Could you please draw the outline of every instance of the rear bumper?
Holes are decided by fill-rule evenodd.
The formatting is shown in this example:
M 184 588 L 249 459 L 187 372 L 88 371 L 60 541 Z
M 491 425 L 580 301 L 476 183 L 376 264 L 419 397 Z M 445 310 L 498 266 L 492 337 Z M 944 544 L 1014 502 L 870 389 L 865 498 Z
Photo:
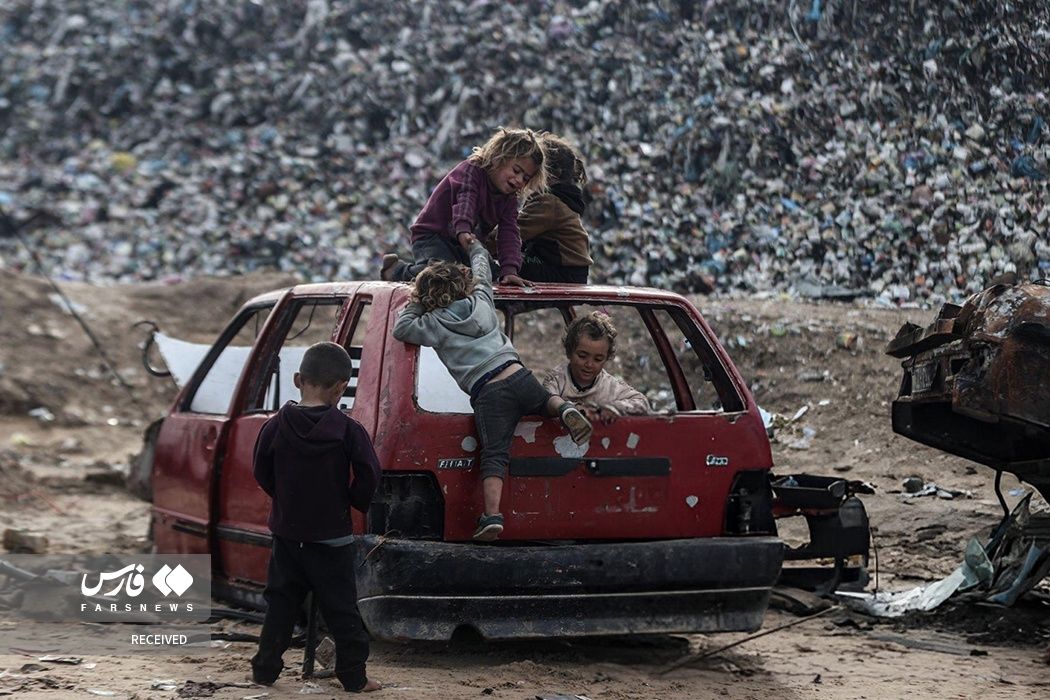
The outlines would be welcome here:
M 368 536 L 358 540 L 358 605 L 372 635 L 386 639 L 448 640 L 458 628 L 471 628 L 486 639 L 518 639 L 543 637 L 755 630 L 759 627 L 783 560 L 784 546 L 776 537 L 704 538 L 647 542 L 537 546 L 491 546 L 411 540 L 386 540 L 380 547 L 378 537 Z

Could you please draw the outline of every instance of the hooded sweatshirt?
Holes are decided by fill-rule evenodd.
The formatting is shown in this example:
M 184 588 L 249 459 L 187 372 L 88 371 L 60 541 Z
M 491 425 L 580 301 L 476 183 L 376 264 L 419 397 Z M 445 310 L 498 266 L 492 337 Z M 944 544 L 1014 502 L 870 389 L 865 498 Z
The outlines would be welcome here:
M 321 406 L 302 407 L 291 400 L 265 423 L 257 439 L 254 458 L 254 475 L 260 486 L 273 499 L 268 524 L 273 535 L 300 542 L 316 542 L 344 537 L 351 534 L 350 507 L 366 512 L 380 478 L 380 466 L 369 436 L 361 424 L 346 415 L 337 407 Z
M 487 251 L 476 239 L 469 250 L 472 269 L 476 283 L 474 293 L 447 306 L 426 312 L 419 302 L 410 302 L 400 313 L 393 332 L 395 338 L 404 342 L 433 347 L 440 359 L 463 391 L 470 394 L 473 386 L 483 375 L 509 362 L 520 362 L 520 357 L 507 336 L 503 332 L 495 309 Z

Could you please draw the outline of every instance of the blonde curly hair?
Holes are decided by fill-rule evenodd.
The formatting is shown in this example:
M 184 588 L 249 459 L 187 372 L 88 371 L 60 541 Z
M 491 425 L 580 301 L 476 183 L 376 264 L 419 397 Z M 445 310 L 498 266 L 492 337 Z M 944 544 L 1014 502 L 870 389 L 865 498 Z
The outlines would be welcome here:
M 489 172 L 498 168 L 508 161 L 520 158 L 530 158 L 537 167 L 537 172 L 522 189 L 522 195 L 546 189 L 548 180 L 545 151 L 542 141 L 543 134 L 529 129 L 513 129 L 501 127 L 481 146 L 473 147 L 472 154 L 467 160 Z
M 416 276 L 411 296 L 412 300 L 421 304 L 427 312 L 440 308 L 444 308 L 456 301 L 471 296 L 475 287 L 475 280 L 472 270 L 461 264 L 453 262 L 439 261 L 430 264 Z

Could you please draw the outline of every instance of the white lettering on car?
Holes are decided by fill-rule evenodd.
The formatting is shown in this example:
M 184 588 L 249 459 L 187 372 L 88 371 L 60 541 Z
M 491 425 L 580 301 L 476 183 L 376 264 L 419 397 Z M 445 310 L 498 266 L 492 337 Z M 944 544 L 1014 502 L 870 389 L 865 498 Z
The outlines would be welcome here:
M 468 470 L 472 468 L 474 458 L 438 458 L 437 468 L 440 470 Z

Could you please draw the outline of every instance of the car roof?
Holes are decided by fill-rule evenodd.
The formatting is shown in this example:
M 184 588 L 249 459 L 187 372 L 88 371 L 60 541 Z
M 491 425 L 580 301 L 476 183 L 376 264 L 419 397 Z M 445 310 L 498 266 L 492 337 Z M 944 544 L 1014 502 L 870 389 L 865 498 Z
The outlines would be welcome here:
M 649 287 L 602 285 L 588 285 L 553 283 L 537 283 L 532 287 L 519 287 L 511 285 L 494 285 L 494 295 L 497 300 L 545 301 L 604 300 L 620 302 L 635 301 L 681 303 L 686 299 L 677 293 Z M 293 295 L 318 297 L 347 295 L 359 293 L 392 294 L 395 298 L 409 295 L 412 286 L 407 283 L 368 280 L 366 281 L 313 283 L 271 291 L 252 298 L 246 304 L 253 305 L 276 301 L 290 290 Z

